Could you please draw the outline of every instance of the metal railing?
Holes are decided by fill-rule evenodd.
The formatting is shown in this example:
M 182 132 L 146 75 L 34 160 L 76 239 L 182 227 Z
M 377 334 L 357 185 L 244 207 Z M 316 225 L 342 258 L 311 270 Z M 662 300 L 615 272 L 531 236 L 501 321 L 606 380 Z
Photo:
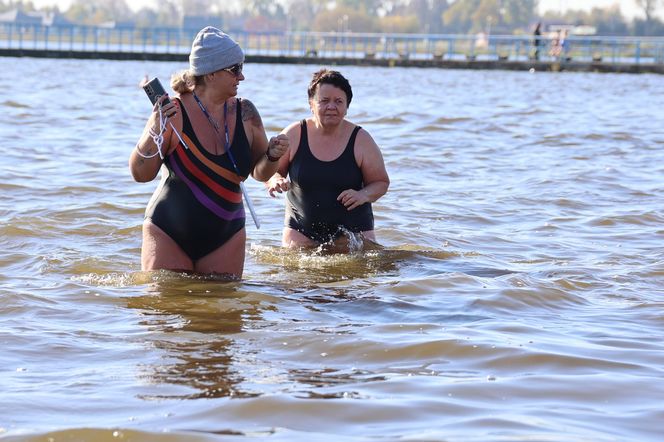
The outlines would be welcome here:
M 470 60 L 525 61 L 533 59 L 535 51 L 532 36 L 409 34 L 391 34 L 336 32 L 229 32 L 249 55 L 297 57 L 431 60 Z M 85 26 L 60 26 L 24 25 L 13 23 L 0 23 L 0 49 L 23 49 L 65 51 L 188 54 L 192 40 L 198 30 L 171 28 L 112 28 Z M 552 41 L 545 37 L 540 38 L 539 61 L 571 60 L 582 62 L 624 64 L 664 64 L 664 37 L 628 37 L 574 36 L 568 38 L 568 50 L 558 55 L 550 52 Z

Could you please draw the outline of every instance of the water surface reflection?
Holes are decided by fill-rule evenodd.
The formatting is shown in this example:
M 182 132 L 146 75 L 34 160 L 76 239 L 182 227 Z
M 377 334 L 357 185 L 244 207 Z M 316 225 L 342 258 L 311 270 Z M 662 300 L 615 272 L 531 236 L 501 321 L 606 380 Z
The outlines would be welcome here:
M 250 397 L 258 395 L 240 387 L 245 379 L 241 369 L 235 366 L 239 351 L 246 351 L 235 344 L 234 335 L 242 332 L 244 321 L 260 321 L 262 309 L 266 308 L 251 292 L 243 291 L 238 283 L 217 281 L 160 272 L 166 280 L 147 285 L 142 295 L 126 297 L 127 307 L 139 310 L 140 319 L 138 323 L 146 329 L 145 340 L 146 351 L 159 351 L 159 362 L 140 366 L 137 375 L 142 382 L 157 386 L 155 393 L 140 394 L 143 399 L 187 399 L 233 397 Z M 242 354 L 240 358 L 244 361 L 248 355 Z

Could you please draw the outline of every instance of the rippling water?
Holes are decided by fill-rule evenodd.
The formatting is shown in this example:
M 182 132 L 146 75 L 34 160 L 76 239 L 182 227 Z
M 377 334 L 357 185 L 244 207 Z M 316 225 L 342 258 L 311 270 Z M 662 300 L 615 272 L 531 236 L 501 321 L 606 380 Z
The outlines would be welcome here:
M 661 440 L 664 417 L 664 286 L 663 223 L 664 129 L 661 109 L 663 76 L 343 67 L 356 92 L 348 116 L 369 130 L 382 148 L 393 185 L 375 207 L 378 240 L 385 248 L 351 255 L 300 254 L 279 249 L 284 198 L 270 199 L 255 180 L 247 183 L 263 225 L 259 231 L 249 223 L 245 280 L 233 283 L 166 272 L 141 273 L 139 262 L 142 212 L 157 183 L 134 184 L 125 164 L 150 108 L 137 82 L 146 74 L 166 80 L 183 65 L 173 63 L 3 59 L 8 72 L 0 78 L 0 129 L 3 145 L 0 209 L 0 437 L 10 441 L 202 441 L 235 440 L 240 436 L 273 440 L 590 441 Z M 249 65 L 239 93 L 257 104 L 270 135 L 307 114 L 306 85 L 316 66 Z

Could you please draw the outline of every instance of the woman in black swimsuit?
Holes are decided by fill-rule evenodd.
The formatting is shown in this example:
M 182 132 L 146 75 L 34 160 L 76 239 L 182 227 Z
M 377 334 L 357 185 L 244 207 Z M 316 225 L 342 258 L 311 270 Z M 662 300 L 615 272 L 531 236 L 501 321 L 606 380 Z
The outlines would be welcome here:
M 374 221 L 371 203 L 377 200 L 386 193 L 389 186 L 389 179 L 380 150 L 367 131 L 345 119 L 352 96 L 352 89 L 347 79 L 337 71 L 323 69 L 315 73 L 308 89 L 308 94 L 312 117 L 292 124 L 282 131 L 290 141 L 289 151 L 279 159 L 278 172 L 266 183 L 271 196 L 286 191 L 286 216 L 282 242 L 285 247 L 313 247 L 323 244 L 340 245 L 342 250 L 348 242 L 347 232 L 357 233 L 362 237 L 375 242 Z
M 192 46 L 189 69 L 173 76 L 171 86 L 178 95 L 168 103 L 165 96 L 157 103 L 140 139 L 128 162 L 133 178 L 139 182 L 153 181 L 161 168 L 162 181 L 152 196 L 145 213 L 141 259 L 143 270 L 163 269 L 229 275 L 239 279 L 243 272 L 246 240 L 245 221 L 241 184 L 250 174 L 257 180 L 266 181 L 276 172 L 279 158 L 288 150 L 288 138 L 283 134 L 268 141 L 260 116 L 250 100 L 236 98 L 239 83 L 245 78 L 242 72 L 244 53 L 236 42 L 216 28 L 206 27 L 197 34 Z

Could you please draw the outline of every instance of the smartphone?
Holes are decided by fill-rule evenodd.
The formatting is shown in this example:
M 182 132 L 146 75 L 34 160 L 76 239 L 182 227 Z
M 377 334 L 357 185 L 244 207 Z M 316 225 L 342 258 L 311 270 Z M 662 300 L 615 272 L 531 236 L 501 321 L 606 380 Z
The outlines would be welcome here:
M 146 84 L 143 87 L 151 102 L 153 106 L 162 95 L 166 95 L 166 92 L 163 87 L 158 78 L 155 77 Z M 169 103 L 171 101 L 167 98 L 163 103 L 164 105 Z

